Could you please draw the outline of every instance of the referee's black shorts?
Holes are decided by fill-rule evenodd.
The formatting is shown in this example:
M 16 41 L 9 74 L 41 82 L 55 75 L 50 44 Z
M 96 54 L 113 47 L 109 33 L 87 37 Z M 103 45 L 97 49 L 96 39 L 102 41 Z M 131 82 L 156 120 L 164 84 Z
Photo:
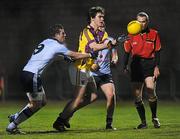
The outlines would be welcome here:
M 147 59 L 145 58 L 135 57 L 132 59 L 131 66 L 131 81 L 134 82 L 144 82 L 144 80 L 145 78 L 150 76 L 154 76 L 154 72 L 155 62 L 154 58 Z

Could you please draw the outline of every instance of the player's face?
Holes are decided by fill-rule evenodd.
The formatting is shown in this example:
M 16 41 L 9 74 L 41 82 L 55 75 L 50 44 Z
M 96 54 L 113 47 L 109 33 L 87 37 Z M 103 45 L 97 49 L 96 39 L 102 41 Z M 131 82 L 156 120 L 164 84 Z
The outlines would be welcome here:
M 101 13 L 97 13 L 94 19 L 93 19 L 95 24 L 97 27 L 98 28 L 104 26 L 105 22 L 104 24 L 104 14 Z
M 66 38 L 66 34 L 64 30 L 65 29 L 59 29 L 58 38 L 58 39 L 60 42 L 64 42 Z
M 145 16 L 141 17 L 142 16 L 137 16 L 137 20 L 142 24 L 142 30 L 146 29 L 148 25 L 148 21 L 146 17 Z

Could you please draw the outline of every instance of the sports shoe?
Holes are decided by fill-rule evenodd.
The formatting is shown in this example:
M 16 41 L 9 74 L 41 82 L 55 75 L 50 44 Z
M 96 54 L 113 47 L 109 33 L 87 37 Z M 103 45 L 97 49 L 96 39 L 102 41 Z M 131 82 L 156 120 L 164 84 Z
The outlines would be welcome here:
M 8 116 L 9 121 L 10 123 L 14 121 L 15 119 L 15 114 L 12 114 Z
M 138 125 L 137 128 L 134 129 L 146 129 L 147 128 L 147 124 L 146 123 L 142 123 Z
M 26 133 L 21 131 L 16 127 L 12 129 L 8 128 L 6 128 L 6 130 L 8 133 L 9 134 L 26 134 Z
M 117 128 L 113 128 L 112 125 L 108 124 L 106 126 L 106 130 L 117 130 Z
M 53 123 L 53 128 L 61 132 L 67 131 L 66 130 L 63 123 L 60 123 L 56 121 Z
M 58 117 L 55 122 L 54 121 L 53 128 L 55 128 L 57 130 L 61 131 L 61 132 L 66 130 L 65 127 L 68 128 L 70 128 L 70 125 L 68 121 L 59 117 Z
M 155 128 L 160 128 L 160 123 L 158 118 L 153 118 L 152 121 L 154 125 Z
M 66 128 L 70 128 L 70 123 L 67 121 L 65 121 L 63 122 Z
M 67 120 L 63 119 L 59 117 L 55 120 L 58 122 L 63 123 L 66 128 L 70 128 L 70 125 L 69 120 Z

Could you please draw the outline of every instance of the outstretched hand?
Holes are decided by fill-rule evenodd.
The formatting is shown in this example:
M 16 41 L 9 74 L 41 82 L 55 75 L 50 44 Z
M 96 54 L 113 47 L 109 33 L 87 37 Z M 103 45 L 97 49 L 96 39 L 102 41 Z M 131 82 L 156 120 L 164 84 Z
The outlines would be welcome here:
M 117 39 L 117 41 L 120 43 L 122 43 L 130 38 L 128 37 L 130 36 L 124 34 L 120 35 Z

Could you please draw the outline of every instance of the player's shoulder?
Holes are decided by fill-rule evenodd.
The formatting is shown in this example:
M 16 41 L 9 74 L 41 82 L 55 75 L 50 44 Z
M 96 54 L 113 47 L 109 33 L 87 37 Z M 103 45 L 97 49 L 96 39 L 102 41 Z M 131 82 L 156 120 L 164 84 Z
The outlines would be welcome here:
M 92 32 L 92 29 L 89 25 L 85 27 L 82 32 L 84 33 L 82 34 L 86 34 L 87 33 L 88 34 Z
M 150 34 L 151 33 L 157 34 L 158 32 L 156 29 L 152 28 L 148 29 L 150 30 Z
M 53 38 L 47 38 L 49 39 L 45 39 L 42 43 L 48 46 L 64 46 L 65 44 L 61 42 L 60 42 L 57 40 Z
M 104 31 L 104 36 L 107 36 L 108 38 L 108 32 L 106 31 Z
M 44 40 L 40 43 L 43 44 L 47 45 L 52 44 L 56 44 L 58 42 L 53 39 L 49 38 L 48 38 Z

